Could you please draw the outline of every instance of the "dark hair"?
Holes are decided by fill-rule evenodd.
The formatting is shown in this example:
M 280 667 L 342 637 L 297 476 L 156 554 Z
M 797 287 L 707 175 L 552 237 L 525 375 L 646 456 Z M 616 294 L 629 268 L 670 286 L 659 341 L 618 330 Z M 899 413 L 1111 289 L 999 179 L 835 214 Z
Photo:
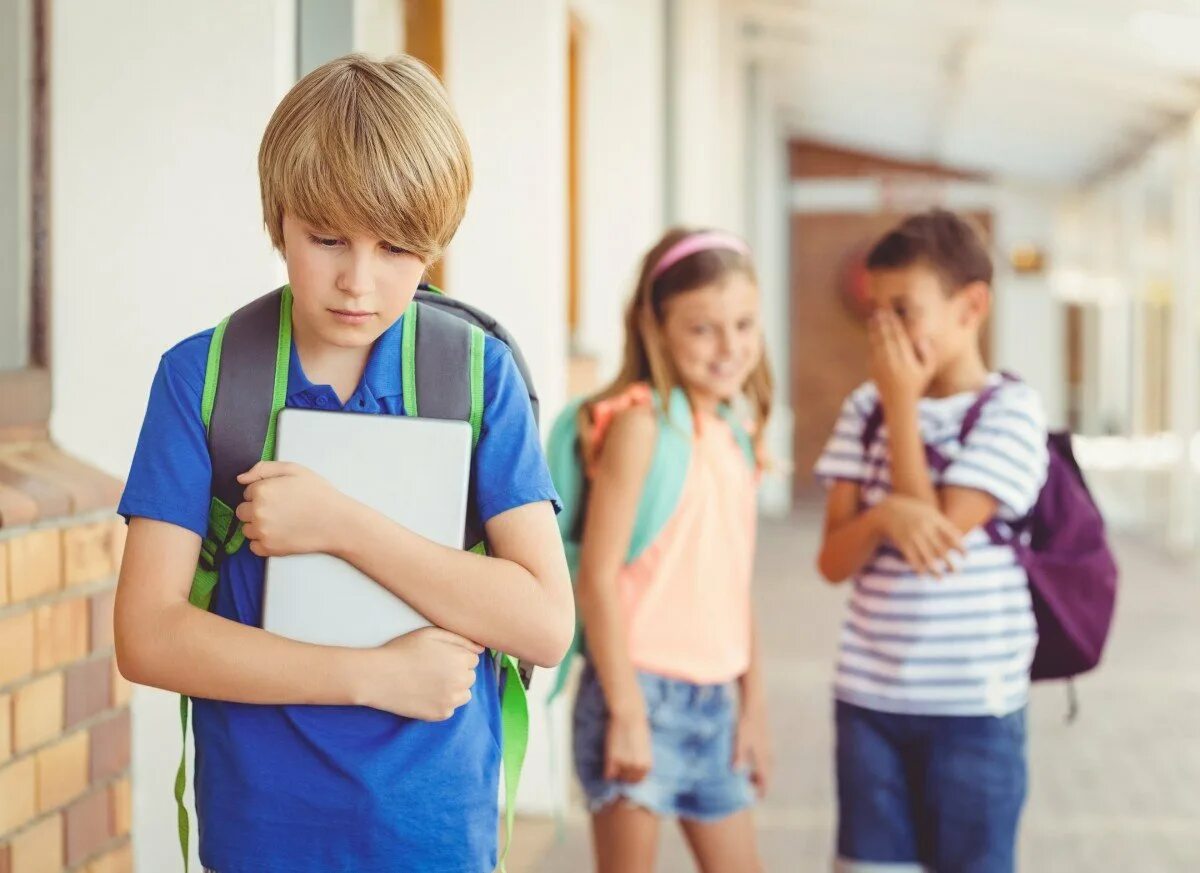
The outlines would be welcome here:
M 920 263 L 927 265 L 938 274 L 949 294 L 975 282 L 991 283 L 993 275 L 992 261 L 980 236 L 971 224 L 953 212 L 941 209 L 933 209 L 908 217 L 879 240 L 869 252 L 866 263 L 868 270 L 901 269 Z

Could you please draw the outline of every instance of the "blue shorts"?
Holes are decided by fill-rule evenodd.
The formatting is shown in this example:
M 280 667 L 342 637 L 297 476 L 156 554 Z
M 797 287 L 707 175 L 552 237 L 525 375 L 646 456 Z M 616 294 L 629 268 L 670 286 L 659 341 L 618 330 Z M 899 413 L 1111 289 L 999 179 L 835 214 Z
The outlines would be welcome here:
M 919 873 L 925 869 L 949 873 L 1013 873 L 1018 822 L 1026 793 L 1025 710 L 1005 716 L 932 716 L 897 714 L 866 709 L 838 701 L 836 705 L 836 755 L 838 790 L 838 849 L 840 873 Z
M 584 670 L 574 710 L 574 766 L 593 813 L 621 799 L 661 815 L 700 821 L 717 821 L 751 806 L 755 800 L 748 772 L 732 768 L 738 704 L 734 685 L 698 685 L 647 673 L 638 673 L 638 681 L 645 700 L 652 741 L 652 770 L 639 784 L 604 780 L 605 748 L 609 712 L 597 677 L 590 664 Z

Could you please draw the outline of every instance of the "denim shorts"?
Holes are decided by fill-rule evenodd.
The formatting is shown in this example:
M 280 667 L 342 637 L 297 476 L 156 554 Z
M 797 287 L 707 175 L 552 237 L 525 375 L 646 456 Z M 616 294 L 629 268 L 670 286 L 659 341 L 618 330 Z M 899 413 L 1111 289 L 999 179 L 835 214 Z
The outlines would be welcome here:
M 945 873 L 1011 873 L 1015 868 L 1015 847 L 1019 820 L 1026 793 L 1025 710 L 1002 716 L 930 716 L 887 713 L 836 702 L 836 755 L 838 790 L 838 872 L 843 873 L 920 873 L 923 869 Z
M 593 813 L 621 799 L 660 815 L 700 821 L 717 821 L 753 805 L 754 795 L 747 771 L 733 768 L 732 761 L 738 713 L 737 695 L 731 682 L 723 685 L 699 685 L 642 672 L 637 677 L 645 702 L 652 740 L 652 768 L 644 780 L 632 784 L 604 779 L 608 710 L 598 678 L 590 664 L 584 670 L 574 710 L 574 759 L 577 774 Z

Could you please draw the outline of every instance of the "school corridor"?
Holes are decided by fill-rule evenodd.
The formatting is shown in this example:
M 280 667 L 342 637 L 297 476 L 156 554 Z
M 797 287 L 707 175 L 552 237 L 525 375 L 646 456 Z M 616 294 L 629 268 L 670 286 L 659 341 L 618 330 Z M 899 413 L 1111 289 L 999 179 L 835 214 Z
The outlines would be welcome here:
M 1196 584 L 1200 566 L 1173 558 L 1131 535 L 1117 540 L 1123 576 L 1115 628 L 1102 667 L 1077 684 L 1080 712 L 1075 724 L 1066 725 L 1067 692 L 1056 684 L 1035 688 L 1030 711 L 1030 795 L 1022 825 L 1020 869 L 1025 873 L 1184 873 L 1200 869 L 1200 676 L 1200 638 L 1193 627 L 1200 599 Z M 773 788 L 758 815 L 760 843 L 768 873 L 822 873 L 830 869 L 834 821 L 830 679 L 844 592 L 820 582 L 813 566 L 820 526 L 819 507 L 802 507 L 791 521 L 765 523 L 762 529 L 757 587 L 757 610 L 762 629 L 776 756 Z M 552 820 L 530 819 L 519 823 L 511 873 L 560 873 L 590 869 L 590 846 L 586 819 L 576 804 L 559 829 Z M 689 873 L 694 869 L 678 831 L 669 830 L 661 841 L 659 873 Z

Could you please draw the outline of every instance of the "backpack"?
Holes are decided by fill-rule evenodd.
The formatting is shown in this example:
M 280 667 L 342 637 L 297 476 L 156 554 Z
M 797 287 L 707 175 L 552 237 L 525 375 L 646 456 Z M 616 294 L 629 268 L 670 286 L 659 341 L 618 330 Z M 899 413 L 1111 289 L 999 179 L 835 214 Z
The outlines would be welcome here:
M 1047 442 L 1049 458 L 1047 478 L 1031 511 L 1012 526 L 1012 533 L 1006 536 L 995 518 L 984 526 L 993 545 L 1011 545 L 1028 579 L 1039 637 L 1030 671 L 1032 680 L 1070 679 L 1094 668 L 1099 663 L 1114 614 L 1118 573 L 1117 565 L 1107 539 L 1104 521 L 1073 454 L 1070 432 L 1051 432 Z M 1005 384 L 1021 381 L 1005 372 L 1002 381 L 983 390 L 965 414 L 958 438 L 964 444 L 986 406 Z M 865 452 L 872 443 L 883 421 L 883 408 L 877 402 L 861 435 Z M 951 462 L 932 446 L 926 446 L 926 459 L 933 470 L 944 471 Z M 1076 712 L 1072 697 L 1071 718 Z
M 672 517 L 681 497 L 690 465 L 694 422 L 691 406 L 684 391 L 677 387 L 672 391 L 665 410 L 656 393 L 652 393 L 651 403 L 657 414 L 658 428 L 650 469 L 643 487 L 625 563 L 633 563 L 654 543 Z M 581 414 L 585 413 L 586 399 L 575 399 L 555 420 L 549 435 L 546 455 L 552 479 L 563 507 L 557 519 L 573 584 L 577 581 L 580 551 L 589 491 L 589 485 L 583 458 L 583 447 L 579 426 Z M 582 625 L 577 621 L 576 632 L 570 648 L 559 667 L 548 701 L 553 701 L 564 688 L 574 657 L 584 651 Z M 751 438 L 728 406 L 722 406 L 719 413 L 730 427 L 749 464 L 754 467 L 757 462 Z
M 209 349 L 201 407 L 213 472 L 208 530 L 203 542 L 189 597 L 194 607 L 209 609 L 224 558 L 239 551 L 246 539 L 234 512 L 243 499 L 243 488 L 235 478 L 259 461 L 274 458 L 276 417 L 286 401 L 292 330 L 290 286 L 283 286 L 239 309 L 216 327 Z M 401 339 L 403 405 L 406 415 L 466 421 L 472 426 L 474 445 L 480 437 L 484 402 L 484 335 L 491 335 L 508 345 L 529 394 L 536 421 L 540 405 L 526 364 L 512 337 L 490 316 L 464 303 L 444 296 L 439 289 L 422 283 L 404 316 Z M 511 842 L 517 789 L 528 740 L 529 721 L 526 694 L 532 674 L 530 666 L 505 654 L 493 651 L 501 691 L 502 755 L 505 777 L 507 848 Z M 180 695 L 180 709 L 184 749 L 175 784 L 180 842 L 187 872 L 190 825 L 183 799 L 186 782 L 186 745 L 189 697 Z M 483 529 L 474 506 L 470 507 L 464 533 L 464 549 L 486 553 Z

